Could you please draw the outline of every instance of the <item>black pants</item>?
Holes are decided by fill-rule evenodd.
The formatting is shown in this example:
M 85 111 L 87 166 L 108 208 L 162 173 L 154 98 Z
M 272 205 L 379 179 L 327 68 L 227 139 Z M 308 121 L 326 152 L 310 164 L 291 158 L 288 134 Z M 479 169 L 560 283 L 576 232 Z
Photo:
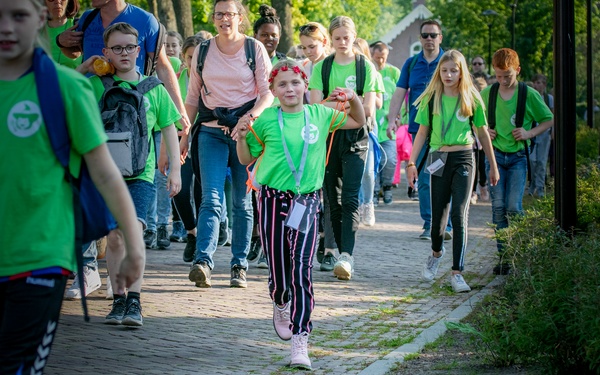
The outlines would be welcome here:
M 201 189 L 199 180 L 200 180 L 199 176 L 194 180 L 194 176 L 191 159 L 187 158 L 185 163 L 181 167 L 182 190 L 172 199 L 175 208 L 175 212 L 177 212 L 179 217 L 183 223 L 186 230 L 193 230 L 196 226 L 196 215 L 199 211 L 202 197 Z M 194 206 L 192 206 L 192 192 L 193 194 L 193 198 Z M 173 219 L 175 222 L 175 213 Z
M 15 374 L 19 371 L 24 374 L 35 373 L 42 373 L 48 358 L 58 323 L 67 277 L 60 275 L 49 275 L 45 276 L 32 276 L 6 282 L 0 284 L 0 374 Z
M 473 191 L 475 193 L 477 186 L 474 182 L 478 182 L 481 187 L 486 186 L 487 182 L 487 177 L 485 167 L 486 156 L 484 150 L 474 150 L 476 165 L 475 172 L 475 176 L 473 186 Z
M 464 260 L 467 243 L 467 233 L 468 211 L 474 176 L 474 163 L 472 150 L 449 152 L 443 172 L 441 176 L 431 175 L 430 185 L 432 218 L 431 236 L 432 240 L 432 250 L 441 251 L 443 244 L 443 240 L 449 213 L 451 211 L 451 220 L 453 228 L 453 263 L 452 270 L 462 271 L 464 267 Z
M 328 194 L 324 202 L 329 208 L 334 237 L 340 252 L 345 252 L 352 255 L 354 249 L 359 222 L 358 208 L 359 204 L 359 194 L 368 147 L 368 134 L 365 127 L 353 130 L 342 130 L 336 131 L 334 136 L 324 181 L 324 194 Z M 331 135 L 329 136 L 328 145 L 331 141 Z

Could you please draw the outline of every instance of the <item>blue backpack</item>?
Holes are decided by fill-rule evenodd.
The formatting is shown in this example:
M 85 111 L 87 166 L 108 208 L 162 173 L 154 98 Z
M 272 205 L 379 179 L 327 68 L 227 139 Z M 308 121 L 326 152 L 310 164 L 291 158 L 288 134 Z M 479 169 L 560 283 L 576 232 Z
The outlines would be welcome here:
M 37 91 L 42 113 L 51 145 L 57 158 L 65 170 L 65 178 L 70 184 L 73 194 L 73 204 L 75 220 L 75 248 L 79 281 L 79 285 L 85 285 L 83 277 L 83 245 L 106 236 L 110 231 L 116 228 L 116 223 L 108 209 L 104 200 L 94 185 L 84 160 L 82 159 L 80 174 L 78 178 L 74 177 L 69 171 L 70 143 L 66 121 L 65 109 L 60 90 L 57 72 L 54 63 L 41 48 L 36 48 L 34 53 L 33 66 Z M 85 321 L 89 320 L 85 298 L 82 298 Z

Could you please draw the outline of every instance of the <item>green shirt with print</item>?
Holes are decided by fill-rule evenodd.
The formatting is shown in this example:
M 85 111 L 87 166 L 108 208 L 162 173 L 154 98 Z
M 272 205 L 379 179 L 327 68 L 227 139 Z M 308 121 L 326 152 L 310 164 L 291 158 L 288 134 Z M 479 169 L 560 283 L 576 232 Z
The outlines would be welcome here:
M 48 36 L 50 48 L 50 53 L 55 62 L 73 69 L 77 68 L 82 62 L 82 57 L 71 59 L 65 56 L 61 51 L 61 50 L 56 43 L 56 37 L 63 32 L 74 25 L 74 19 L 67 19 L 66 24 L 55 28 L 46 25 L 46 29 Z
M 346 65 L 340 65 L 333 60 L 331 72 L 329 79 L 329 90 L 332 91 L 337 87 L 348 88 L 356 91 L 356 62 L 355 60 Z M 383 93 L 385 90 L 378 79 L 379 75 L 375 67 L 370 61 L 366 60 L 365 63 L 366 68 L 365 75 L 365 81 L 363 93 L 372 92 L 379 92 Z M 323 60 L 315 64 L 309 83 L 309 89 L 323 90 L 322 71 Z
M 169 56 L 169 59 L 174 71 L 176 74 L 180 72 L 182 65 L 182 61 L 178 58 L 174 56 Z
M 376 116 L 378 127 L 378 138 L 380 142 L 390 140 L 386 133 L 388 125 L 387 117 L 389 110 L 391 99 L 395 91 L 397 83 L 400 77 L 400 71 L 397 67 L 387 64 L 382 69 L 378 71 L 382 78 L 384 87 L 382 108 L 376 111 Z M 395 134 L 393 134 L 392 140 L 395 139 Z
M 296 182 L 287 161 L 283 147 L 278 115 L 279 108 L 268 107 L 254 123 L 252 127 L 261 141 L 265 144 L 264 153 L 256 163 L 257 167 L 256 178 L 259 183 L 278 190 L 296 192 Z M 308 111 L 309 117 L 308 154 L 300 186 L 300 193 L 309 193 L 320 189 L 324 180 L 328 133 L 346 124 L 342 113 L 331 108 L 318 104 L 304 105 Z M 294 164 L 294 168 L 299 168 L 304 146 L 305 132 L 305 113 L 303 111 L 294 113 L 282 112 L 284 125 L 283 127 L 286 144 Z M 246 137 L 251 154 L 256 158 L 261 154 L 262 147 L 252 132 L 249 132 Z M 334 116 L 337 120 L 330 129 Z
M 461 115 L 460 112 L 459 96 L 450 97 L 442 94 L 442 114 L 433 114 L 430 138 L 430 148 L 432 152 L 444 146 L 465 145 L 472 145 L 474 141 L 470 125 L 470 117 Z M 420 102 L 415 122 L 423 126 L 430 126 L 429 121 L 429 110 L 428 101 L 424 101 Z M 481 127 L 487 125 L 486 116 L 480 102 L 476 101 L 473 117 L 473 124 L 477 127 Z M 444 126 L 445 133 L 442 138 L 442 126 Z
M 65 172 L 51 147 L 38 96 L 33 71 L 13 81 L 0 81 L 0 113 L 4 114 L 4 126 L 0 126 L 0 148 L 3 154 L 0 163 L 3 183 L 0 198 L 0 215 L 3 219 L 0 228 L 0 276 L 10 276 L 30 271 L 52 267 L 60 267 L 72 271 L 76 269 L 75 250 L 75 235 L 72 190 L 65 178 Z M 89 82 L 83 75 L 69 68 L 56 64 L 60 90 L 65 108 L 66 120 L 71 144 L 70 167 L 76 177 L 79 173 L 82 156 L 106 142 L 107 137 L 104 132 L 98 108 Z M 57 93 L 45 93 L 52 96 Z
M 146 103 L 146 117 L 149 135 L 152 141 L 152 133 L 154 128 L 162 129 L 171 125 L 178 121 L 181 117 L 167 91 L 163 85 L 159 85 L 147 92 L 144 96 Z M 138 176 L 133 178 L 127 178 L 126 180 L 140 179 L 154 184 L 154 179 L 156 160 L 154 148 L 154 142 L 150 141 L 149 153 L 144 172 Z M 99 76 L 92 76 L 90 79 L 97 102 L 101 99 L 105 89 Z M 112 77 L 117 81 L 121 81 L 120 85 L 124 87 L 129 87 L 129 84 L 137 84 L 141 81 L 123 81 L 116 75 Z M 146 77 L 141 76 L 141 80 Z
M 515 89 L 514 95 L 510 99 L 504 100 L 498 92 L 496 103 L 496 125 L 495 130 L 497 134 L 492 143 L 495 148 L 503 152 L 512 153 L 517 152 L 524 149 L 524 142 L 515 140 L 512 134 L 512 130 L 516 127 L 515 122 L 518 97 L 518 89 Z M 526 109 L 523 124 L 523 129 L 530 130 L 533 122 L 542 123 L 553 119 L 553 115 L 541 96 L 534 88 L 527 87 Z M 480 92 L 485 104 L 489 103 L 489 96 L 491 85 Z M 489 111 L 489 105 L 485 106 Z

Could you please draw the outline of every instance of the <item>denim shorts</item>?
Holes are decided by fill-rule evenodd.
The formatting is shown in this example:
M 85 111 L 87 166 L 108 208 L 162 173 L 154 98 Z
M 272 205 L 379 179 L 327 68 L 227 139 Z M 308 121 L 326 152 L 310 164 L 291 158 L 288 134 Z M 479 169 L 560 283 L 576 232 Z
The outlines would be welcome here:
M 125 180 L 135 207 L 137 218 L 143 224 L 144 230 L 147 226 L 146 217 L 152 199 L 156 199 L 155 185 L 149 182 L 142 180 L 135 179 L 133 180 Z

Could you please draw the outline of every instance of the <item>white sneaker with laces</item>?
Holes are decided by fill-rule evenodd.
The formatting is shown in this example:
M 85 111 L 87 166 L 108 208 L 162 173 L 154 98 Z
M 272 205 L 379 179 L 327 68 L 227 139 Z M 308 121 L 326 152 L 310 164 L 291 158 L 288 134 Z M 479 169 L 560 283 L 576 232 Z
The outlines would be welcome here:
M 104 297 L 108 300 L 112 300 L 114 299 L 114 295 L 112 286 L 109 275 L 106 278 L 106 297 Z
M 98 270 L 94 269 L 84 266 L 83 269 L 84 275 L 84 279 L 86 296 L 93 292 L 101 287 L 101 279 Z M 75 274 L 75 278 L 73 283 L 70 288 L 66 291 L 65 296 L 66 299 L 82 299 L 82 294 L 81 289 L 79 283 L 79 279 L 77 274 Z
M 290 303 L 289 300 L 283 308 L 278 307 L 276 303 L 273 303 L 273 325 L 277 334 L 282 340 L 287 341 L 291 339 L 292 335 L 290 315 Z
M 486 202 L 490 200 L 490 196 L 489 191 L 487 186 L 480 186 L 479 189 L 480 197 L 482 201 Z
M 442 255 L 438 258 L 431 255 L 428 257 L 427 262 L 423 268 L 422 277 L 425 281 L 432 281 L 435 277 L 439 269 L 441 261 L 445 252 L 445 248 L 442 248 Z
M 363 212 L 362 221 L 364 225 L 369 226 L 373 226 L 375 223 L 375 215 L 374 206 L 372 202 L 371 203 L 367 203 L 362 206 L 364 207 Z
M 292 336 L 292 341 L 291 358 L 290 367 L 310 371 L 312 370 L 311 362 L 308 353 L 308 341 L 309 335 L 306 331 Z
M 347 253 L 342 252 L 334 265 L 333 271 L 335 276 L 340 280 L 350 280 L 352 276 L 354 268 L 354 261 L 353 257 Z
M 464 279 L 462 275 L 460 274 L 455 274 L 451 275 L 451 285 L 455 293 L 467 292 L 471 291 L 471 289 Z

